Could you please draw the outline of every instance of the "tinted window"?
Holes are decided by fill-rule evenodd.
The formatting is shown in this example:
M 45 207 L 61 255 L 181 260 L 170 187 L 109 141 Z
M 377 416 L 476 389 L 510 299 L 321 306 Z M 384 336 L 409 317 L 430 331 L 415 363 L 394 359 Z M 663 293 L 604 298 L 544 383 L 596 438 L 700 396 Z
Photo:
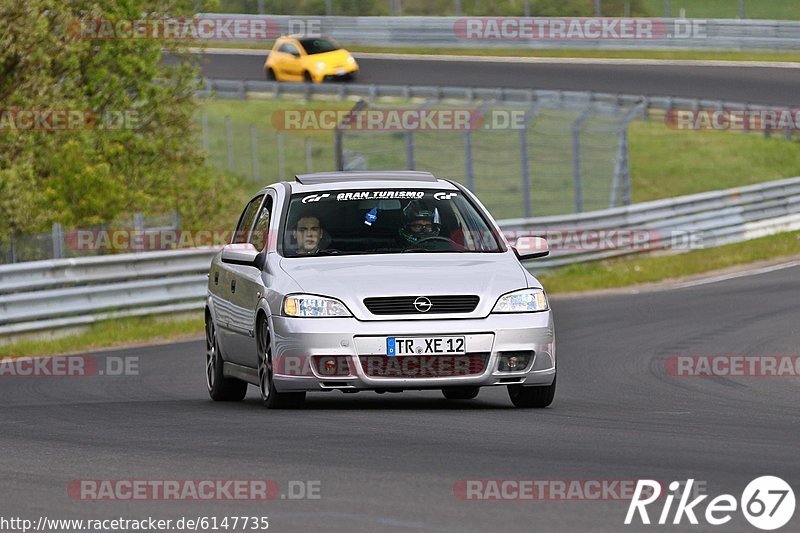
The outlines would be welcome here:
M 375 190 L 332 191 L 297 194 L 291 197 L 283 238 L 283 254 L 288 257 L 319 254 L 329 255 L 446 252 L 501 252 L 504 247 L 498 235 L 489 225 L 481 212 L 458 191 L 417 190 L 411 189 L 383 189 Z
M 342 47 L 328 39 L 318 38 L 299 39 L 299 41 L 305 50 L 307 54 L 311 55 L 333 51 L 340 49 Z
M 299 51 L 298 51 L 297 47 L 292 44 L 288 43 L 282 45 L 279 49 L 279 51 L 290 54 L 295 55 L 299 55 Z
M 263 195 L 260 195 L 249 202 L 242 214 L 233 237 L 233 244 L 248 242 L 248 235 L 249 231 L 252 227 L 258 209 L 263 199 Z

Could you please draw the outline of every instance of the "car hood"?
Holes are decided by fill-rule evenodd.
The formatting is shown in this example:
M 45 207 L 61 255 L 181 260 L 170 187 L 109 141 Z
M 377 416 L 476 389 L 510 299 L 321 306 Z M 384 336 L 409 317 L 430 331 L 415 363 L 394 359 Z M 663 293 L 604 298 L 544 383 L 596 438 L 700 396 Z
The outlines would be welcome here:
M 487 316 L 501 294 L 527 287 L 527 279 L 523 269 L 512 253 L 437 253 L 421 254 L 412 253 L 391 255 L 297 258 L 281 259 L 281 268 L 298 283 L 303 292 L 334 297 L 343 301 L 356 318 L 363 320 L 385 320 L 394 316 L 390 315 L 374 316 L 364 306 L 363 300 L 368 297 L 397 296 L 474 295 L 480 296 L 480 302 L 473 313 L 456 315 L 460 317 Z M 437 314 L 433 315 L 402 315 L 403 319 L 445 318 L 452 315 Z
M 344 66 L 347 64 L 347 60 L 351 55 L 347 50 L 342 49 L 306 56 L 311 63 L 323 62 L 330 66 Z

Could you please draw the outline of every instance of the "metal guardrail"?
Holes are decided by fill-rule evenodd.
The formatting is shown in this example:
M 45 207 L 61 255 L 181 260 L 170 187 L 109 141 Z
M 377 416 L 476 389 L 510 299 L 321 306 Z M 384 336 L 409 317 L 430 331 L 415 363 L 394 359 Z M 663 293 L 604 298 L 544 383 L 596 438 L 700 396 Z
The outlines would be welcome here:
M 201 18 L 257 18 L 269 20 L 269 27 L 279 29 L 280 34 L 297 33 L 299 28 L 308 27 L 332 37 L 345 44 L 403 47 L 476 48 L 509 47 L 535 49 L 579 49 L 694 49 L 703 48 L 737 50 L 755 49 L 766 50 L 800 50 L 800 22 L 772 20 L 649 18 L 653 26 L 652 38 L 607 38 L 603 39 L 569 38 L 532 39 L 504 38 L 467 38 L 464 28 L 467 21 L 480 21 L 486 17 L 441 17 L 419 16 L 397 17 L 358 17 L 330 16 L 308 17 L 298 16 L 207 13 L 196 15 Z M 565 20 L 536 17 L 535 21 Z M 513 37 L 513 34 L 501 33 L 498 35 Z
M 201 310 L 206 292 L 208 266 L 215 249 L 184 250 L 43 261 L 0 266 L 0 337 L 88 324 L 113 317 L 146 315 Z M 670 251 L 670 240 L 666 237 L 673 231 L 701 234 L 703 247 L 742 241 L 774 233 L 800 229 L 800 177 L 761 184 L 644 203 L 619 208 L 573 215 L 507 220 L 499 222 L 504 231 L 546 235 L 547 231 L 644 229 L 656 237 L 639 249 L 596 250 L 592 249 L 554 250 L 551 259 L 533 262 L 528 266 L 539 269 L 656 249 Z
M 548 107 L 580 109 L 592 104 L 607 106 L 608 110 L 622 110 L 642 104 L 646 112 L 653 110 L 671 111 L 676 109 L 699 110 L 727 110 L 732 111 L 772 109 L 776 106 L 768 104 L 734 102 L 714 99 L 665 96 L 650 96 L 579 91 L 531 89 L 457 87 L 368 84 L 319 84 L 246 80 L 228 80 L 204 78 L 203 88 L 198 91 L 198 96 L 204 98 L 214 96 L 221 98 L 244 99 L 252 94 L 270 94 L 277 99 L 284 95 L 300 96 L 308 100 L 318 97 L 333 97 L 343 100 L 354 97 L 363 98 L 372 102 L 379 98 L 423 99 L 429 102 L 439 102 L 453 100 L 461 103 L 488 102 L 526 105 L 530 106 L 537 104 Z

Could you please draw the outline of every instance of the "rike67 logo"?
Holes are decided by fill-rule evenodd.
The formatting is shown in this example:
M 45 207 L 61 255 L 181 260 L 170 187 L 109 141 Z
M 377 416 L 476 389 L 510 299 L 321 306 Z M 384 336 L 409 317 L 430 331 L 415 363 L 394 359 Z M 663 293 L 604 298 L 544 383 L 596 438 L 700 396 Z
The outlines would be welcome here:
M 749 524 L 761 530 L 775 530 L 787 524 L 794 514 L 796 502 L 793 490 L 783 479 L 773 476 L 762 476 L 751 481 L 745 488 L 739 500 L 729 494 L 719 495 L 707 502 L 703 513 L 700 506 L 709 495 L 700 495 L 690 500 L 694 479 L 689 479 L 684 483 L 674 481 L 669 484 L 669 490 L 674 494 L 669 494 L 664 498 L 663 505 L 655 523 L 662 525 L 670 524 L 679 525 L 685 517 L 691 525 L 699 525 L 698 516 L 704 518 L 706 523 L 717 526 L 726 524 L 732 520 L 733 515 L 739 508 Z M 638 480 L 624 523 L 629 525 L 640 520 L 642 524 L 651 525 L 651 518 L 648 512 L 648 506 L 659 500 L 662 494 L 662 484 L 654 480 Z M 672 506 L 677 496 L 678 502 L 673 513 Z M 675 493 L 683 486 L 681 494 Z

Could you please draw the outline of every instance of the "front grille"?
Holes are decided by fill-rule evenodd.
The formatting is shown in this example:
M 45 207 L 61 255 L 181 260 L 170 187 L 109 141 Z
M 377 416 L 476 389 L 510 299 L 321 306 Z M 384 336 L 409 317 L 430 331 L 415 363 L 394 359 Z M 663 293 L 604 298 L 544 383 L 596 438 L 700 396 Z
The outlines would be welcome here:
M 476 295 L 448 295 L 444 296 L 427 296 L 423 297 L 417 296 L 379 297 L 368 298 L 364 299 L 364 304 L 372 314 L 379 315 L 422 314 L 467 313 L 474 311 L 478 304 L 480 298 Z M 430 309 L 424 313 L 418 310 L 414 303 L 420 298 L 427 298 L 430 302 Z
M 485 370 L 489 356 L 488 352 L 479 354 L 453 355 L 403 356 L 363 355 L 359 357 L 362 369 L 367 376 L 383 378 L 425 378 L 471 376 L 482 374 Z

